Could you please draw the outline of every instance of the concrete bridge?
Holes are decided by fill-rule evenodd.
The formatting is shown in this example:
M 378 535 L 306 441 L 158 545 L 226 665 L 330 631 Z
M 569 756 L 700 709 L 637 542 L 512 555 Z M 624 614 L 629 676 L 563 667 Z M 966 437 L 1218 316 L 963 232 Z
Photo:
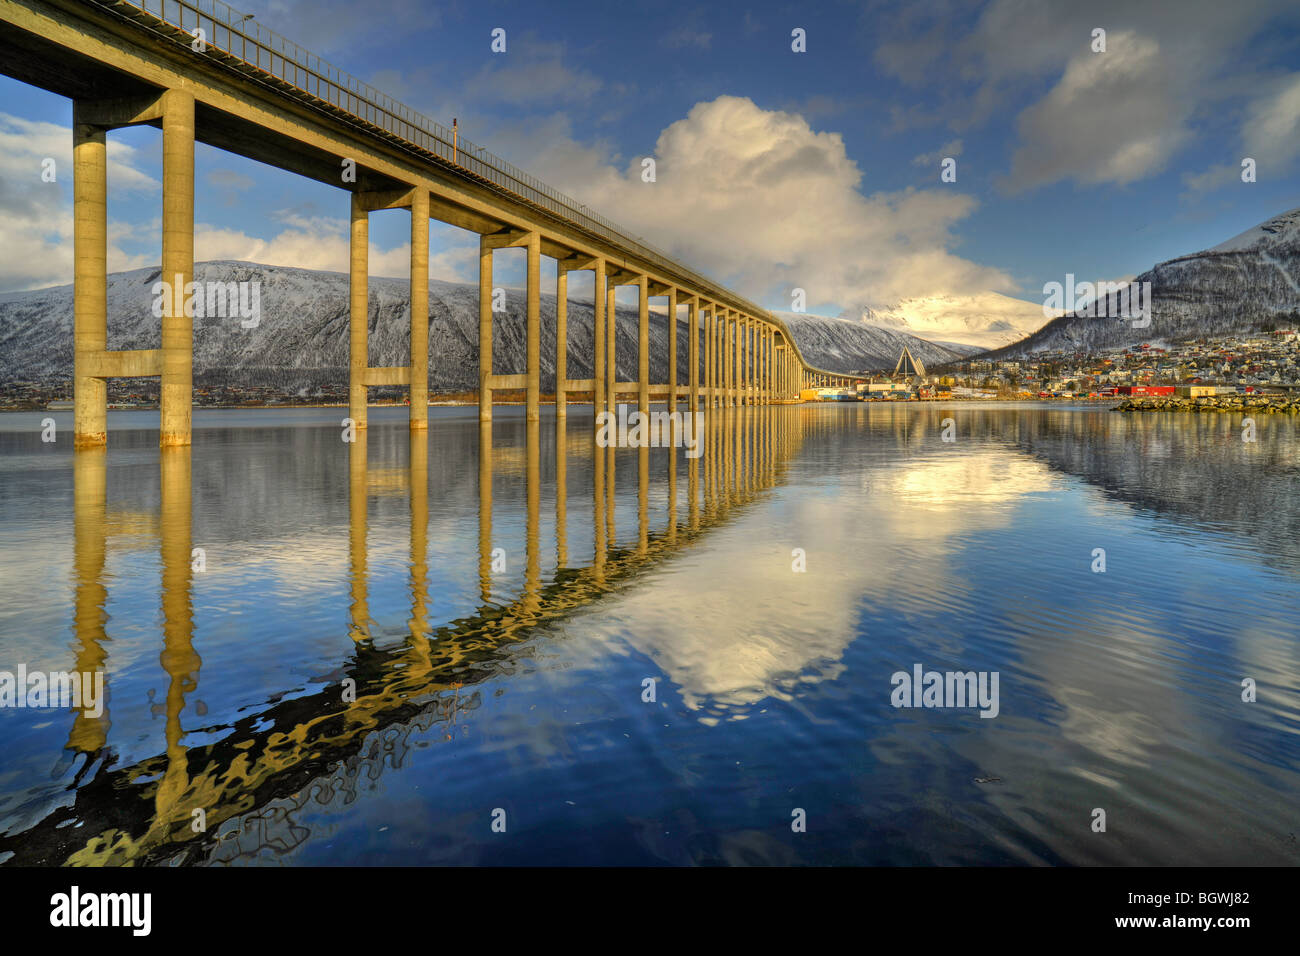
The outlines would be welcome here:
M 161 445 L 191 443 L 193 321 L 174 300 L 163 305 L 160 349 L 117 351 L 107 349 L 106 276 L 107 132 L 139 123 L 161 127 L 163 156 L 161 270 L 163 280 L 188 284 L 193 277 L 194 143 L 201 142 L 350 191 L 350 418 L 365 428 L 369 387 L 407 385 L 411 428 L 426 428 L 428 385 L 428 231 L 430 218 L 480 234 L 480 419 L 491 422 L 493 390 L 525 390 L 529 420 L 539 418 L 541 258 L 552 258 L 557 267 L 557 416 L 564 417 L 568 392 L 589 393 L 598 412 L 631 395 L 643 414 L 653 400 L 666 402 L 669 410 L 797 402 L 801 388 L 860 380 L 808 365 L 781 319 L 685 266 L 499 158 L 246 18 L 218 0 L 0 0 L 0 72 L 74 99 L 74 339 L 75 439 L 79 448 L 106 443 L 106 378 L 161 377 Z M 410 366 L 371 368 L 367 359 L 368 231 L 372 212 L 407 208 L 411 221 Z M 516 374 L 492 368 L 493 252 L 508 247 L 523 248 L 527 256 L 526 369 Z M 569 273 L 593 271 L 596 290 L 592 380 L 567 378 L 566 296 Z M 635 286 L 640 310 L 637 380 L 617 382 L 613 306 L 616 289 Z M 649 381 L 649 300 L 661 299 L 669 319 L 669 382 Z M 677 367 L 677 340 L 684 310 L 689 359 L 685 373 Z

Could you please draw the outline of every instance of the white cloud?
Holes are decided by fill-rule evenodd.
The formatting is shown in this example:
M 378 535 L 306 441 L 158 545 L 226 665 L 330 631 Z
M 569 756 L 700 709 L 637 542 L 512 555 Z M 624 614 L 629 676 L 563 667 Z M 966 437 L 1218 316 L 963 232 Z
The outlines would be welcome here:
M 962 4 L 870 12 L 872 36 L 879 37 L 874 60 L 882 70 L 909 85 L 931 89 L 939 105 L 937 112 L 955 132 L 979 127 L 1010 110 L 1019 110 L 1011 174 L 1001 185 L 1016 191 L 1066 180 L 1087 184 L 1136 182 L 1165 170 L 1194 135 L 1214 135 L 1213 122 L 1234 100 L 1259 101 L 1257 45 L 1276 25 L 1296 19 L 1294 0 L 1241 0 L 1227 5 L 1220 0 L 1094 0 L 1086 5 L 1069 0 L 992 0 L 978 8 Z M 1092 31 L 1099 26 L 1107 31 L 1107 52 L 1092 52 Z M 899 128 L 921 125 L 906 113 L 894 123 Z M 1272 136 L 1274 141 L 1287 130 L 1284 111 Z M 1211 182 L 1222 170 L 1206 173 Z
M 945 158 L 955 158 L 961 155 L 963 148 L 963 140 L 955 139 L 932 152 L 919 154 L 912 161 L 913 165 L 920 166 L 938 165 Z
M 660 132 L 655 148 L 657 182 L 642 182 L 640 156 L 622 163 L 604 152 L 575 144 L 560 119 L 535 130 L 531 171 L 594 209 L 617 211 L 617 220 L 632 232 L 752 298 L 787 294 L 795 286 L 807 289 L 809 307 L 891 303 L 909 295 L 1011 290 L 1016 286 L 1006 274 L 951 254 L 952 227 L 975 207 L 974 199 L 954 191 L 934 189 L 863 193 L 861 171 L 848 156 L 840 134 L 816 131 L 798 114 L 762 109 L 747 98 L 725 96 L 695 105 L 687 116 Z
M 1124 185 L 1160 171 L 1190 135 L 1187 123 L 1193 105 L 1180 91 L 1156 40 L 1133 33 L 1110 33 L 1106 53 L 1081 52 L 1071 59 L 1060 81 L 1042 100 L 1025 110 L 1019 117 L 1020 144 L 1013 157 L 1008 186 L 1014 192 L 1069 178 L 1087 184 L 1107 182 Z
M 73 275 L 72 156 L 72 130 L 59 124 L 26 120 L 0 112 L 0 211 L 5 227 L 0 232 L 0 290 L 33 289 L 70 283 Z M 157 194 L 161 184 L 135 166 L 139 158 L 133 146 L 109 138 L 107 145 L 107 177 L 113 195 Z M 108 267 L 111 272 L 148 265 L 147 257 L 127 255 L 120 243 L 133 236 L 132 226 L 111 221 L 108 231 Z M 42 181 L 43 160 L 54 160 L 55 182 Z
M 1279 81 L 1260 98 L 1252 104 L 1243 127 L 1242 138 L 1245 154 L 1256 160 L 1261 165 L 1270 166 L 1275 170 L 1289 168 L 1300 152 L 1300 72 L 1293 73 Z

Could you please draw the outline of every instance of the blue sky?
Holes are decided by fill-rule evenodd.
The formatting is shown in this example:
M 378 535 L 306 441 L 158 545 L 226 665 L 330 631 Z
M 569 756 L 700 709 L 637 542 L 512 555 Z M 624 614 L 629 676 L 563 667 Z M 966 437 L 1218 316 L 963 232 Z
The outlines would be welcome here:
M 1204 249 L 1300 203 L 1300 5 L 1283 2 L 992 2 L 652 5 L 291 2 L 239 3 L 262 23 L 446 125 L 457 116 L 464 134 L 769 308 L 787 309 L 792 286 L 806 287 L 810 309 L 835 314 L 922 296 L 968 296 L 989 290 L 1041 303 L 1043 284 L 1071 273 L 1089 281 L 1133 275 L 1164 259 Z M 197 255 L 343 269 L 347 199 L 343 192 L 200 145 L 197 156 Z M 41 155 L 70 156 L 70 101 L 0 78 L 0 141 L 6 153 L 3 290 L 71 281 L 71 165 L 55 184 L 15 183 Z M 152 128 L 112 132 L 112 268 L 152 264 L 158 256 L 160 133 Z M 391 212 L 372 220 L 372 274 L 405 275 L 407 216 Z M 473 279 L 473 236 L 434 224 L 433 277 Z M 1239 164 L 1246 155 L 1257 160 L 1257 182 L 1241 183 Z M 640 159 L 650 155 L 658 162 L 656 183 L 641 182 Z M 939 182 L 943 156 L 957 161 L 957 182 Z M 507 52 L 490 52 L 491 30 L 507 30 Z M 806 30 L 807 53 L 791 51 L 791 30 Z M 1106 29 L 1107 51 L 1093 52 L 1092 30 Z M 506 255 L 501 279 L 518 279 Z

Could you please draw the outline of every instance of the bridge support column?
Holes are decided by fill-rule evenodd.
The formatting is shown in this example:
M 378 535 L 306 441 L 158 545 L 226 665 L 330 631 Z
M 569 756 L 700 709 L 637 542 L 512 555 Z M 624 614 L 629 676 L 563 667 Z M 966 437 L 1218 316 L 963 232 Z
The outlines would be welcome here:
M 162 96 L 163 160 L 163 195 L 161 271 L 166 280 L 173 283 L 171 301 L 163 310 L 162 326 L 161 411 L 160 446 L 191 445 L 192 403 L 192 362 L 193 348 L 192 317 L 185 314 L 185 288 L 193 279 L 194 164 L 195 111 L 193 94 L 182 90 L 167 90 Z
M 729 330 L 730 338 L 729 343 L 728 360 L 730 376 L 730 388 L 729 397 L 731 407 L 739 407 L 740 338 L 739 319 L 737 314 L 729 311 Z
M 605 291 L 606 299 L 606 393 L 609 411 L 613 413 L 617 412 L 617 393 L 616 389 L 617 375 L 616 352 L 616 294 L 617 286 L 614 279 L 607 274 Z M 613 449 L 609 452 L 611 464 L 613 460 Z
M 705 389 L 704 402 L 706 408 L 710 409 L 714 407 L 714 392 L 715 388 L 714 369 L 715 308 L 710 304 L 707 308 L 705 315 L 704 344 L 705 357 L 704 362 L 704 385 Z
M 369 212 L 360 193 L 353 192 L 351 198 L 349 298 L 350 303 L 349 368 L 349 415 L 358 431 L 367 428 L 367 402 L 368 394 L 365 376 L 368 365 L 368 234 Z
M 492 310 L 493 256 L 494 248 L 486 235 L 480 235 L 479 260 L 479 423 L 490 423 L 492 418 L 492 390 L 490 380 L 492 375 L 493 315 Z
M 693 296 L 688 307 L 688 386 L 690 398 L 689 402 L 690 410 L 694 413 L 699 407 L 699 296 Z
M 649 412 L 649 367 L 649 323 L 648 278 L 642 274 L 637 281 L 639 305 L 638 348 L 638 409 L 641 413 L 643 423 Z
M 609 396 L 607 392 L 606 369 L 606 320 L 607 290 L 606 261 L 602 258 L 597 258 L 594 263 L 593 308 L 594 348 L 593 375 L 593 415 L 608 409 Z M 595 470 L 600 471 L 598 465 Z
M 669 366 L 668 376 L 669 382 L 669 390 L 667 402 L 667 408 L 670 413 L 676 410 L 678 382 L 677 351 L 678 347 L 677 310 L 677 288 L 670 288 L 667 293 L 668 299 L 667 312 L 668 316 Z
M 528 236 L 526 248 L 527 261 L 526 318 L 526 422 L 539 422 L 540 416 L 540 232 L 531 232 Z
M 727 389 L 729 378 L 726 370 L 727 366 L 727 318 L 725 310 L 719 308 L 717 312 L 716 323 L 715 359 L 716 369 L 716 406 L 724 409 L 727 405 Z
M 737 404 L 742 407 L 749 405 L 748 380 L 748 316 L 740 315 L 737 320 L 737 354 L 738 372 L 737 376 L 738 398 Z
M 426 429 L 428 424 L 428 407 L 429 357 L 428 338 L 429 322 L 428 299 L 429 277 L 428 257 L 430 205 L 429 194 L 426 189 L 418 188 L 412 191 L 411 204 L 410 303 L 410 375 L 409 396 L 410 406 L 409 427 L 413 430 Z
M 106 380 L 92 374 L 91 364 L 107 347 L 106 265 L 107 193 L 106 155 L 106 129 L 84 123 L 82 105 L 75 103 L 73 124 L 74 240 L 74 447 L 87 447 L 106 444 Z
M 563 423 L 567 418 L 567 306 L 569 265 L 563 261 L 558 261 L 556 279 L 556 342 L 555 365 L 555 413 L 557 425 L 556 440 L 557 466 L 564 452 L 563 443 L 564 436 Z M 557 485 L 557 494 L 563 492 Z
M 767 404 L 771 404 L 774 396 L 774 387 L 772 375 L 773 367 L 773 334 L 770 327 L 765 327 L 764 332 L 764 396 Z
M 756 323 L 752 318 L 747 316 L 744 320 L 744 359 L 746 394 L 746 405 L 751 407 L 756 404 Z

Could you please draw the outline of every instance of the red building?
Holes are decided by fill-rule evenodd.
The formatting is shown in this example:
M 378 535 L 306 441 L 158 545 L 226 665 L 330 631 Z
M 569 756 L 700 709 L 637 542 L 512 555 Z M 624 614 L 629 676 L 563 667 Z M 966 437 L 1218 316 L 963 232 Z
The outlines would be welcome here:
M 1175 386 L 1167 385 L 1123 385 L 1117 387 L 1116 393 L 1120 395 L 1135 396 L 1158 396 L 1175 394 Z

